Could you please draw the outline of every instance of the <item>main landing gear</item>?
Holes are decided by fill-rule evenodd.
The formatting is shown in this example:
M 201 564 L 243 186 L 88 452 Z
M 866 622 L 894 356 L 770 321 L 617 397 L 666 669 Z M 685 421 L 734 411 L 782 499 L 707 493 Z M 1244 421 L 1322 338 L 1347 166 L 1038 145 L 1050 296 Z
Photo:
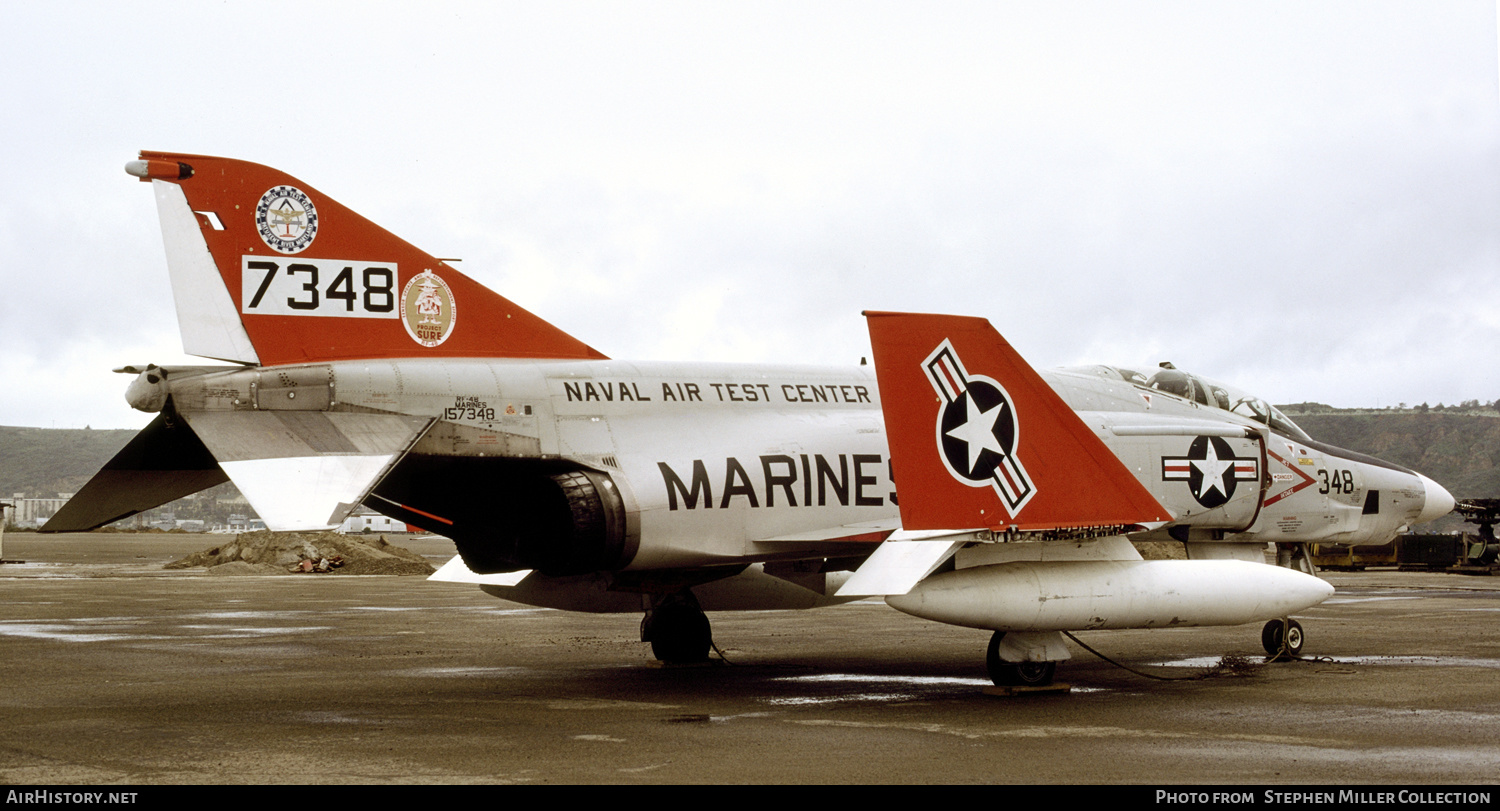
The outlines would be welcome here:
M 1288 618 L 1268 621 L 1263 628 L 1261 636 L 1262 644 L 1268 655 L 1275 659 L 1300 657 L 1305 640 L 1302 626 L 1295 620 Z
M 1056 668 L 1056 661 L 1043 661 L 1007 662 L 1001 658 L 999 650 L 1005 635 L 1004 631 L 995 631 L 989 643 L 986 656 L 986 663 L 988 674 L 995 685 L 1002 687 L 1040 687 L 1050 685 L 1054 679 Z
M 668 663 L 690 663 L 708 661 L 712 638 L 709 620 L 690 590 L 664 597 L 648 611 L 642 623 L 641 640 L 650 642 L 654 656 L 660 661 Z

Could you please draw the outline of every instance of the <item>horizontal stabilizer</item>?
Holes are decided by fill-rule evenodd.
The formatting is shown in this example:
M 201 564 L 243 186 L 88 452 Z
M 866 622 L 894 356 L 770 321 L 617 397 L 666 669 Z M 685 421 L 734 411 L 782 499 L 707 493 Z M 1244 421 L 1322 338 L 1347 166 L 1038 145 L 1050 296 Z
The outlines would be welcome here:
M 1171 515 L 985 319 L 960 316 L 866 312 L 904 530 L 991 528 L 1029 531 L 1090 527 L 1126 527 L 1170 520 Z
M 329 529 L 339 525 L 432 422 L 429 418 L 389 414 L 326 412 L 257 411 L 253 412 L 204 412 L 188 415 L 189 422 L 270 530 L 279 531 Z
M 41 532 L 88 531 L 203 490 L 228 480 L 212 455 L 189 426 L 180 419 L 169 421 L 166 414 L 161 414 L 139 433 L 42 527 Z

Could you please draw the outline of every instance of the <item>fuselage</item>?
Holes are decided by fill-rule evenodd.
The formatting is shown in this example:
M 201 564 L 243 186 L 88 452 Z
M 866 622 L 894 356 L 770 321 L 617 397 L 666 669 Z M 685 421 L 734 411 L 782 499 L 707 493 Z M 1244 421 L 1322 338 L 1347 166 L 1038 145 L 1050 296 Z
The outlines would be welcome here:
M 157 384 L 135 383 L 131 402 L 171 404 L 191 424 L 209 426 L 233 412 L 271 412 L 315 436 L 309 412 L 328 414 L 328 431 L 350 433 L 354 415 L 398 415 L 426 423 L 364 500 L 370 507 L 453 537 L 475 571 L 537 568 L 563 574 L 743 565 L 748 562 L 864 555 L 900 525 L 897 500 L 874 373 L 868 368 L 577 361 L 399 359 L 173 373 Z M 1447 491 L 1411 470 L 1315 442 L 1260 401 L 1236 409 L 1190 389 L 1178 394 L 1110 366 L 1043 372 L 1046 381 L 1175 518 L 1165 527 L 1137 527 L 1138 535 L 1198 543 L 1387 542 L 1402 527 L 1451 509 Z

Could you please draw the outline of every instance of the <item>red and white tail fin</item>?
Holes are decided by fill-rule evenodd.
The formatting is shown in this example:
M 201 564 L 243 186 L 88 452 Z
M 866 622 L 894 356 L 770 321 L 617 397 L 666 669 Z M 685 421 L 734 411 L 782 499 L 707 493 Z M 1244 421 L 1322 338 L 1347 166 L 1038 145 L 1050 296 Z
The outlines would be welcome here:
M 216 157 L 143 151 L 126 171 L 154 183 L 185 351 L 206 357 L 266 365 L 343 360 L 406 357 L 510 357 L 600 359 L 602 354 L 357 214 L 303 182 L 266 166 Z
M 903 526 L 907 530 L 990 528 L 1032 530 L 1143 524 L 1171 520 L 1168 513 L 1116 457 L 985 319 L 959 316 L 866 312 Z

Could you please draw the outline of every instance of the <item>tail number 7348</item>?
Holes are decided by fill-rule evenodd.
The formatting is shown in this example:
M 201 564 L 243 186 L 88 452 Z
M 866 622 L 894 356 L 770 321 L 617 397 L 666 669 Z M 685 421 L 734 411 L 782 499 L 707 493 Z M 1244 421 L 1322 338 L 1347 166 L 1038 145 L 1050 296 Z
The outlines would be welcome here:
M 242 261 L 242 313 L 252 314 L 331 316 L 369 318 L 397 318 L 397 267 L 392 264 L 335 260 L 306 259 L 285 263 L 245 255 Z

